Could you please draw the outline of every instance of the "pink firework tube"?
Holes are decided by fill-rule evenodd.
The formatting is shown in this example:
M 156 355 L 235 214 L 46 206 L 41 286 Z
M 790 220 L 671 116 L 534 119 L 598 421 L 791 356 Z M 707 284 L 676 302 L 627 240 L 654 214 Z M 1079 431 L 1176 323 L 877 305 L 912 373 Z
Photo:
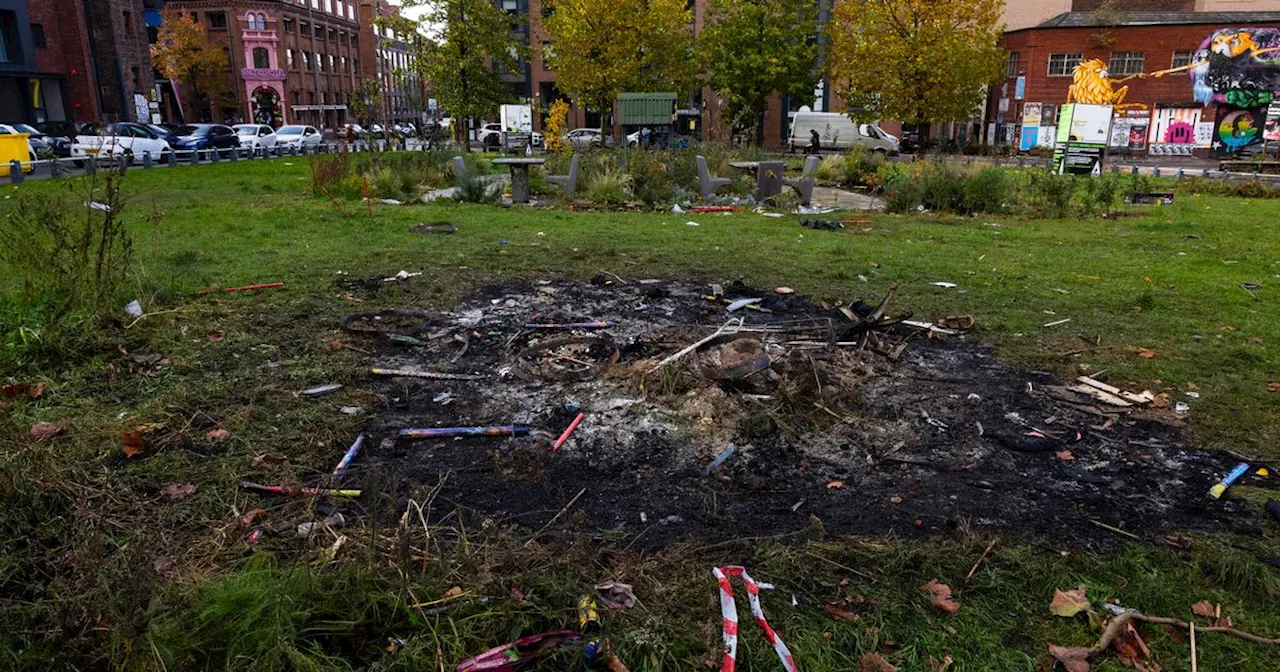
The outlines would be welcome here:
M 568 439 L 585 417 L 585 413 L 580 412 L 554 443 L 551 447 L 549 451 L 554 452 L 558 451 Z
M 757 584 L 741 566 L 714 567 L 712 571 L 719 584 L 723 624 L 723 638 L 725 650 L 721 672 L 734 672 L 736 664 L 736 653 L 738 637 L 738 620 L 732 587 L 729 580 L 729 576 L 740 576 L 747 589 L 751 611 L 756 621 L 775 650 L 787 672 L 797 672 L 798 668 L 790 651 L 768 624 L 759 602 L 759 592 L 761 588 L 773 588 L 768 584 Z
M 360 497 L 362 490 L 350 490 L 323 488 L 268 486 L 246 481 L 240 481 L 239 486 L 243 489 L 270 494 L 312 496 L 347 497 Z
M 615 327 L 617 322 L 605 321 L 591 321 L 593 322 L 569 323 L 558 324 L 556 323 L 530 323 L 525 325 L 525 329 L 569 330 L 576 329 L 605 329 Z
M 346 452 L 336 467 L 332 475 L 332 479 L 335 484 L 343 478 L 347 469 L 359 451 L 365 439 L 365 434 L 360 434 L 355 441 Z
M 517 436 L 527 434 L 532 430 L 526 426 L 481 426 L 477 427 L 416 428 L 406 428 L 399 430 L 398 435 L 403 438 L 441 438 L 471 436 Z

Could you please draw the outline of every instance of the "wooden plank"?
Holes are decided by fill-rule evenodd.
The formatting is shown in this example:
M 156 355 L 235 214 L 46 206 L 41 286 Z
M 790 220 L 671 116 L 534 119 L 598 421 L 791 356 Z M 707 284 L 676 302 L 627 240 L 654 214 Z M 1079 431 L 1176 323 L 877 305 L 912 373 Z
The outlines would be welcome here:
M 1086 385 L 1074 385 L 1067 388 L 1069 390 L 1090 396 L 1098 400 L 1117 407 L 1132 407 L 1132 403 L 1118 396 L 1097 388 Z

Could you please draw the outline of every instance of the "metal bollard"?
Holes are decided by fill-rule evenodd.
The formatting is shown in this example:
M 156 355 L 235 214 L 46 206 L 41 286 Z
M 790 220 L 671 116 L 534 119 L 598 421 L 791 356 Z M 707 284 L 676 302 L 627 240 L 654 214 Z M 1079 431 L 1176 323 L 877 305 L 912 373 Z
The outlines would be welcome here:
M 55 157 L 50 161 L 50 176 L 53 178 L 61 177 L 64 172 L 59 159 Z
M 20 160 L 14 159 L 10 161 L 10 180 L 11 184 L 21 184 L 25 178 Z
M 200 154 L 199 150 L 192 150 L 191 157 L 191 164 L 196 165 L 200 163 Z
M 238 161 L 238 157 L 240 149 L 237 147 L 232 147 L 230 152 L 229 159 L 232 163 Z
M 144 150 L 143 155 L 143 168 L 148 169 L 152 168 L 154 164 L 150 150 Z
M 97 160 L 95 155 L 88 155 L 85 164 L 86 175 L 92 175 L 96 174 L 97 166 Z
M 1209 169 L 1205 168 L 1202 172 L 1202 177 L 1204 178 L 1208 178 L 1210 173 Z
M 209 150 L 213 163 L 219 163 L 221 160 L 221 153 L 219 149 L 215 148 Z
M 1161 176 L 1160 167 L 1156 165 L 1153 169 L 1153 177 L 1157 177 L 1157 178 Z
M 171 147 L 165 151 L 165 161 L 169 167 L 177 167 L 177 156 L 176 152 Z
M 1184 168 L 1180 167 L 1179 167 L 1177 171 L 1177 179 L 1181 181 L 1184 177 Z

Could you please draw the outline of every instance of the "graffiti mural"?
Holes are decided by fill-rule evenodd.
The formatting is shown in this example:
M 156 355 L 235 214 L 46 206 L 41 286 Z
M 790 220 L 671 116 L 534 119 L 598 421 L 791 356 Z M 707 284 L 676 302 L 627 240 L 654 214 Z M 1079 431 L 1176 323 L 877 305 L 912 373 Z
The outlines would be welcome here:
M 1227 105 L 1220 105 L 1217 110 L 1216 129 L 1210 155 L 1217 157 L 1236 156 L 1243 148 L 1262 143 L 1267 107 L 1243 108 Z
M 1073 72 L 1073 84 L 1069 87 L 1067 102 L 1097 105 L 1121 105 L 1130 89 L 1126 86 L 1115 90 L 1114 85 L 1115 80 L 1110 79 L 1106 64 L 1098 58 L 1080 62 Z
M 1197 146 L 1196 129 L 1201 120 L 1201 108 L 1183 107 L 1157 108 L 1154 113 L 1149 132 L 1150 153 L 1160 155 L 1191 155 Z
M 1270 103 L 1280 89 L 1280 30 L 1273 28 L 1224 28 L 1216 31 L 1202 42 L 1190 67 L 1194 98 L 1205 105 L 1213 102 L 1229 104 L 1238 108 L 1253 108 Z
M 253 118 L 255 123 L 279 127 L 283 122 L 280 112 L 280 95 L 274 88 L 267 86 L 259 86 L 253 93 L 252 98 L 254 114 Z

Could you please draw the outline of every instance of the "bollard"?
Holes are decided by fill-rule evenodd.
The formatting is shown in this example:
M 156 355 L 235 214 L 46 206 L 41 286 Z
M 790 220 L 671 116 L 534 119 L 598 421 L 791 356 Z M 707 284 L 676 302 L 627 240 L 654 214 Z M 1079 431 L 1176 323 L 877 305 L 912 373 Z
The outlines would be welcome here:
M 1180 167 L 1179 167 L 1177 171 L 1177 179 L 1181 181 L 1184 177 L 1184 168 Z
M 191 150 L 191 159 L 190 161 L 192 165 L 200 164 L 200 155 L 199 150 Z
M 1115 165 L 1111 165 L 1111 171 L 1113 175 L 1118 175 L 1119 173 L 1119 166 Z
M 96 174 L 97 166 L 97 157 L 90 154 L 85 162 L 85 170 L 87 175 L 92 175 Z
M 1139 170 L 1137 165 L 1135 164 L 1131 164 L 1130 174 L 1135 175 L 1139 174 Z
M 1153 169 L 1153 177 L 1157 178 L 1161 176 L 1160 167 L 1156 165 Z
M 209 150 L 213 163 L 219 163 L 221 159 L 221 154 L 220 150 L 216 148 L 213 148 Z
M 1209 169 L 1205 168 L 1202 172 L 1202 177 L 1207 179 L 1209 177 L 1209 173 L 1210 173 Z
M 238 161 L 239 150 L 240 151 L 239 147 L 232 147 L 230 151 L 229 159 L 232 163 Z
M 1001 157 L 996 157 L 994 161 L 994 167 L 998 168 L 1002 167 L 1002 161 Z
M 171 148 L 165 150 L 165 161 L 169 167 L 177 167 L 177 156 L 175 151 Z
M 64 172 L 59 159 L 56 157 L 50 161 L 50 176 L 53 178 L 61 177 Z
M 10 180 L 11 184 L 21 184 L 25 178 L 21 162 L 14 158 L 10 163 Z
M 143 155 L 143 169 L 149 169 L 153 167 L 153 161 L 150 150 L 144 150 Z

